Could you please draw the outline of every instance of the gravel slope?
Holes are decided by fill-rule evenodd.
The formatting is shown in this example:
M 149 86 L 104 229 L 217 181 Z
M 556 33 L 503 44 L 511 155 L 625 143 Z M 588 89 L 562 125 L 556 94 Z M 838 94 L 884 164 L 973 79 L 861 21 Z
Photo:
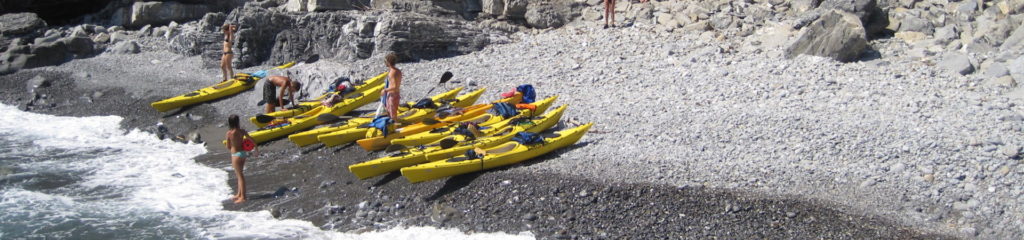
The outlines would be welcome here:
M 582 25 L 534 34 L 520 34 L 516 43 L 489 47 L 481 52 L 451 58 L 400 65 L 411 80 L 405 93 L 416 96 L 444 70 L 451 70 L 462 84 L 484 86 L 496 93 L 523 83 L 533 83 L 541 95 L 559 94 L 561 104 L 571 104 L 566 119 L 597 122 L 593 132 L 582 140 L 590 145 L 562 153 L 559 158 L 509 170 L 521 172 L 573 174 L 604 182 L 642 182 L 746 190 L 775 195 L 790 195 L 832 202 L 928 228 L 987 238 L 1021 238 L 1024 228 L 1022 203 L 1024 168 L 1020 168 L 1019 150 L 1024 141 L 1020 99 L 1005 96 L 1006 89 L 991 89 L 978 86 L 981 80 L 960 76 L 902 56 L 903 43 L 887 40 L 873 42 L 883 58 L 844 65 L 825 58 L 803 56 L 790 60 L 781 57 L 786 35 L 768 31 L 743 39 L 715 39 L 713 35 L 655 32 L 642 26 L 603 30 L 595 25 Z M 362 63 L 372 69 L 376 62 Z

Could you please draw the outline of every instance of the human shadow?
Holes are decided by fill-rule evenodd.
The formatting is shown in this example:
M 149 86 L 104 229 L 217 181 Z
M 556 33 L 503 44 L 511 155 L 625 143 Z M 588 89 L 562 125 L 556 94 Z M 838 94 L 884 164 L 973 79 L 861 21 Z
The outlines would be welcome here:
M 289 190 L 286 186 L 282 186 L 273 192 L 264 192 L 256 194 L 251 195 L 249 198 L 251 200 L 268 199 L 281 197 L 285 195 Z
M 313 152 L 324 148 L 326 146 L 323 144 L 316 144 L 315 146 L 308 148 L 302 150 L 300 154 L 305 155 Z
M 388 183 L 400 177 L 401 175 L 399 171 L 394 171 L 389 173 L 383 177 L 373 184 L 373 186 L 378 187 Z
M 431 195 L 425 198 L 426 201 L 432 201 L 437 199 L 441 197 L 454 192 L 467 186 L 481 175 L 484 171 L 480 172 L 476 172 L 459 175 L 448 178 L 445 182 L 443 186 Z

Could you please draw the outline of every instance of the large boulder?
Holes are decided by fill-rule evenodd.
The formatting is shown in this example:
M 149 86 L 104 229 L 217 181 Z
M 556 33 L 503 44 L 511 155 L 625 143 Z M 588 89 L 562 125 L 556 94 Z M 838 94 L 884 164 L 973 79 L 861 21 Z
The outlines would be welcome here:
M 413 13 L 383 14 L 374 33 L 374 55 L 390 52 L 395 52 L 407 59 L 412 58 L 432 58 L 457 54 L 464 54 L 481 49 L 490 42 L 485 33 L 474 24 L 465 24 L 459 21 L 453 21 L 446 19 L 426 16 Z
M 825 9 L 831 9 L 844 11 L 856 15 L 861 21 L 863 27 L 865 27 L 865 31 L 868 36 L 874 36 L 883 31 L 889 24 L 889 19 L 878 6 L 875 0 L 825 0 L 820 3 L 820 8 Z
M 481 0 L 482 10 L 483 13 L 496 16 L 498 15 L 502 15 L 504 11 L 504 0 Z
M 829 57 L 842 62 L 849 62 L 857 60 L 866 48 L 867 46 L 866 32 L 858 17 L 852 14 L 840 11 L 833 10 L 824 14 L 814 22 L 807 26 L 800 37 L 790 46 L 786 50 L 786 57 L 791 58 L 798 56 L 796 55 L 804 54 Z
M 523 19 L 528 9 L 529 4 L 527 0 L 504 0 L 504 7 L 503 16 L 514 19 Z
M 64 41 L 51 41 L 32 45 L 30 54 L 26 60 L 24 67 L 27 68 L 31 68 L 54 65 L 66 62 L 72 58 L 73 56 Z
M 307 0 L 307 4 L 306 11 L 318 11 L 341 10 L 348 10 L 355 9 L 355 1 L 347 0 Z
M 47 26 L 46 22 L 35 13 L 13 13 L 9 14 L 0 15 L 0 34 L 5 35 L 21 35 L 36 32 L 43 29 Z
M 133 27 L 141 27 L 147 25 L 162 25 L 173 21 L 178 22 L 186 22 L 202 18 L 207 13 L 211 11 L 210 6 L 199 4 L 185 4 L 177 2 L 136 2 L 132 5 L 130 17 L 128 20 L 128 26 Z
M 962 75 L 966 75 L 974 72 L 975 69 L 967 55 L 959 54 L 948 54 L 943 57 L 943 59 L 937 64 L 941 67 L 954 72 L 958 73 Z
M 527 24 L 535 28 L 555 28 L 563 26 L 571 18 L 570 7 L 564 4 L 560 4 L 557 2 L 546 2 L 543 4 L 534 4 L 529 7 L 524 17 L 527 22 Z
M 1024 81 L 1024 56 L 1021 56 L 1009 62 L 1007 67 L 1009 70 L 1010 74 L 1013 78 L 1015 80 L 1019 83 Z

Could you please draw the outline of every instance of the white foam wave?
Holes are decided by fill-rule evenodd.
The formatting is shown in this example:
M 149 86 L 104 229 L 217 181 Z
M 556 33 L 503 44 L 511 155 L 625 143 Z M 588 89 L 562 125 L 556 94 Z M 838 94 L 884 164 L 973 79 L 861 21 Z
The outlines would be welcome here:
M 19 190 L 5 190 L 0 197 L 0 209 L 26 204 L 43 203 L 54 212 L 91 208 L 100 213 L 107 211 L 121 212 L 105 215 L 109 217 L 157 216 L 177 227 L 185 226 L 196 229 L 198 237 L 220 239 L 530 239 L 534 237 L 528 233 L 513 235 L 498 233 L 482 233 L 466 234 L 454 229 L 440 229 L 425 227 L 396 228 L 388 231 L 353 234 L 321 230 L 307 221 L 274 219 L 269 212 L 238 212 L 222 210 L 220 202 L 232 194 L 227 182 L 229 173 L 196 163 L 191 159 L 206 152 L 202 145 L 177 143 L 167 140 L 158 140 L 153 135 L 137 130 L 125 131 L 119 128 L 121 117 L 114 116 L 92 117 L 61 117 L 23 112 L 11 106 L 0 105 L 0 133 L 6 136 L 29 140 L 37 147 L 47 150 L 57 149 L 74 153 L 100 152 L 99 156 L 72 161 L 37 161 L 33 167 L 65 169 L 76 172 L 86 172 L 76 187 L 101 191 L 112 189 L 124 192 L 124 197 L 94 202 L 88 202 L 68 196 Z M 24 214 L 33 214 L 29 208 Z

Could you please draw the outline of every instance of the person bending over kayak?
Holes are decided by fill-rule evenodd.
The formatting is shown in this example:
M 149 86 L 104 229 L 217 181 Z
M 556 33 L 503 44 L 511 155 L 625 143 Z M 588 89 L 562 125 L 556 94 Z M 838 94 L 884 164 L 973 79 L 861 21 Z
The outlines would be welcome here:
M 397 55 L 393 52 L 385 56 L 385 64 L 388 68 L 388 80 L 385 90 L 384 88 L 381 92 L 382 97 L 386 95 L 385 104 L 389 117 L 397 123 L 398 119 L 398 109 L 401 99 L 400 90 L 403 74 L 396 66 Z
M 301 83 L 284 76 L 270 76 L 264 84 L 263 95 L 266 105 L 265 110 L 267 114 L 275 111 L 277 107 L 282 107 L 286 105 L 283 98 L 287 92 L 289 103 L 294 103 L 294 96 L 296 91 L 301 87 Z M 276 89 L 280 87 L 279 94 Z
M 221 61 L 221 68 L 223 76 L 223 81 L 230 80 L 234 75 L 233 70 L 231 65 L 233 57 L 232 47 L 234 39 L 234 34 L 237 30 L 237 25 L 227 24 L 222 25 L 222 31 L 224 34 L 223 51 L 223 55 Z
M 231 163 L 237 178 L 238 191 L 236 195 L 231 198 L 236 203 L 241 203 L 246 201 L 246 187 L 245 178 L 243 173 L 245 161 L 250 155 L 249 151 L 246 151 L 243 143 L 245 138 L 254 141 L 247 131 L 239 127 L 239 117 L 236 115 L 230 115 L 228 119 L 229 130 L 227 132 L 225 138 L 227 141 L 226 145 L 231 154 Z M 252 148 L 253 154 L 258 153 L 258 148 L 253 143 Z

